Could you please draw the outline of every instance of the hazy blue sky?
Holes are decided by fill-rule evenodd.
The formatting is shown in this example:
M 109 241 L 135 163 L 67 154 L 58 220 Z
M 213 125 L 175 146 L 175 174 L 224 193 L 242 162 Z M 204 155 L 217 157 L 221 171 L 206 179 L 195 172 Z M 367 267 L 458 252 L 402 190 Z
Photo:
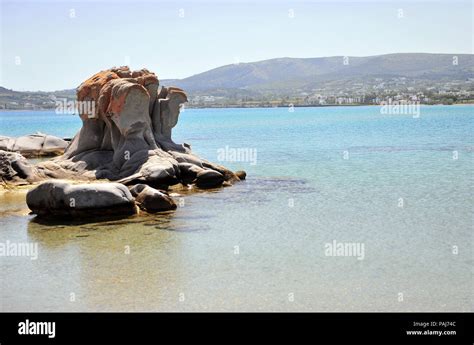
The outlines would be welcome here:
M 1 66 L 0 85 L 18 90 L 55 90 L 75 87 L 92 74 L 105 68 L 127 64 L 135 69 L 146 67 L 155 72 L 161 79 L 186 77 L 209 69 L 239 61 L 247 62 L 280 57 L 361 56 L 400 52 L 472 53 L 472 32 L 473 10 L 471 1 L 342 1 L 221 1 L 96 1 L 13 1 L 1 0 Z

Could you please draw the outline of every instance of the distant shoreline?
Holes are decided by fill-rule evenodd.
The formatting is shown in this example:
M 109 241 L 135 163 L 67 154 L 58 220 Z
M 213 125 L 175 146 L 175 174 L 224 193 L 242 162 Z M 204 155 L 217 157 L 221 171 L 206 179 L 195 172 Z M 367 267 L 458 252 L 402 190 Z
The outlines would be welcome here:
M 258 105 L 260 106 L 244 105 L 240 105 L 218 106 L 186 106 L 185 109 L 216 109 L 223 108 L 221 109 L 232 108 L 288 108 L 292 106 L 295 108 L 311 108 L 334 107 L 353 107 L 374 106 L 378 106 L 380 107 L 384 105 L 380 104 L 337 104 L 315 105 L 299 105 L 295 104 L 291 105 L 287 105 L 266 106 Z M 420 106 L 446 106 L 469 105 L 474 105 L 474 101 L 472 102 L 461 103 L 445 104 L 440 103 L 438 104 L 426 104 L 420 103 Z
M 219 105 L 197 106 L 185 106 L 185 109 L 233 109 L 231 108 L 240 109 L 254 109 L 289 108 L 291 105 L 295 108 L 314 108 L 337 107 L 353 107 L 376 106 L 380 107 L 384 105 L 378 104 L 337 104 L 315 105 L 297 105 L 299 104 L 289 105 L 263 106 L 261 105 L 257 106 L 249 105 L 240 105 L 235 104 L 226 106 Z M 33 111 L 54 111 L 54 108 L 43 108 L 37 109 L 25 108 L 20 109 L 0 109 L 0 112 L 10 112 Z M 461 103 L 445 104 L 440 103 L 438 104 L 425 104 L 421 103 L 420 106 L 458 106 L 467 105 L 472 106 L 474 105 L 474 101 L 472 102 Z M 60 115 L 78 115 L 76 114 L 57 114 Z

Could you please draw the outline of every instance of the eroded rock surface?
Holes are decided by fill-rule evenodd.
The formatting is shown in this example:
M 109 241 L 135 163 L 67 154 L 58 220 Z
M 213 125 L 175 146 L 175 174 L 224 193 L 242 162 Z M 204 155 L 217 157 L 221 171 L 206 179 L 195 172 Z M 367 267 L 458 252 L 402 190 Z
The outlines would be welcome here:
M 77 90 L 77 98 L 82 127 L 69 144 L 65 141 L 56 140 L 49 136 L 35 135 L 17 139 L 14 144 L 7 138 L 0 138 L 0 143 L 14 148 L 26 147 L 25 152 L 55 152 L 56 148 L 66 147 L 63 155 L 33 165 L 28 163 L 22 155 L 0 153 L 0 178 L 6 183 L 17 184 L 32 183 L 51 179 L 28 193 L 28 206 L 39 215 L 51 214 L 88 215 L 85 211 L 93 209 L 118 211 L 123 210 L 124 214 L 130 213 L 135 206 L 133 197 L 125 186 L 143 184 L 147 186 L 135 197 L 141 208 L 150 211 L 172 209 L 177 206 L 168 194 L 159 191 L 177 184 L 194 185 L 200 188 L 213 188 L 231 184 L 246 174 L 236 174 L 223 166 L 204 160 L 192 153 L 190 145 L 175 143 L 172 139 L 172 129 L 177 125 L 181 107 L 187 100 L 186 93 L 177 87 L 160 87 L 157 75 L 147 70 L 131 71 L 127 66 L 99 72 L 82 83 Z M 93 182 L 99 179 L 119 182 L 114 184 L 68 184 L 55 179 Z M 75 207 L 71 208 L 67 204 L 70 196 L 77 196 Z
M 16 138 L 4 136 L 0 136 L 0 150 L 15 152 L 19 153 L 25 157 L 57 156 L 63 154 L 69 143 L 65 140 L 54 136 L 38 133 L 37 134 L 33 134 Z
M 34 213 L 40 216 L 50 215 L 61 216 L 83 217 L 119 215 L 130 215 L 136 213 L 136 209 L 134 199 L 126 186 L 119 183 L 104 183 L 72 184 L 65 181 L 57 180 L 52 180 L 42 183 L 28 192 L 26 198 L 27 205 Z
M 165 192 L 158 190 L 144 184 L 138 184 L 129 189 L 130 191 L 135 198 L 136 203 L 141 209 L 151 213 L 155 212 L 173 210 L 177 208 L 177 206 L 173 199 Z
M 106 179 L 127 184 L 146 183 L 153 187 L 161 188 L 179 183 L 192 183 L 193 179 L 189 179 L 189 168 L 179 164 L 187 163 L 202 169 L 215 171 L 223 176 L 225 181 L 233 182 L 240 180 L 233 172 L 222 166 L 205 161 L 194 155 L 188 145 L 178 144 L 172 140 L 172 129 L 178 122 L 181 105 L 188 100 L 184 91 L 175 87 L 160 87 L 157 76 L 148 70 L 130 71 L 127 66 L 99 72 L 81 84 L 77 91 L 78 101 L 92 106 L 83 106 L 80 115 L 83 124 L 81 129 L 75 136 L 63 155 L 52 160 L 36 165 L 41 175 L 56 178 L 81 179 L 85 180 Z M 216 179 L 213 186 L 221 186 Z
M 30 164 L 25 157 L 18 153 L 12 152 L 7 152 L 0 149 L 0 176 L 3 184 L 26 184 L 33 183 L 40 180 L 39 174 L 37 170 L 34 165 Z
M 27 193 L 27 204 L 34 213 L 41 215 L 91 216 L 113 214 L 127 215 L 135 213 L 137 206 L 149 212 L 176 209 L 176 204 L 166 191 L 173 184 L 194 185 L 200 188 L 214 188 L 228 185 L 245 178 L 245 171 L 236 174 L 223 166 L 202 159 L 192 153 L 190 145 L 175 143 L 172 138 L 172 130 L 178 122 L 181 105 L 187 101 L 186 93 L 177 87 L 160 87 L 157 75 L 147 70 L 131 71 L 127 66 L 99 72 L 81 84 L 77 90 L 78 107 L 83 126 L 70 143 L 61 139 L 41 134 L 37 134 L 19 138 L 0 137 L 0 146 L 10 151 L 18 151 L 30 156 L 40 156 L 65 151 L 61 156 L 32 165 L 19 153 L 0 151 L 0 178 L 5 185 L 31 184 L 47 180 Z M 93 183 L 99 180 L 116 181 L 108 183 Z M 133 197 L 127 186 L 133 191 Z

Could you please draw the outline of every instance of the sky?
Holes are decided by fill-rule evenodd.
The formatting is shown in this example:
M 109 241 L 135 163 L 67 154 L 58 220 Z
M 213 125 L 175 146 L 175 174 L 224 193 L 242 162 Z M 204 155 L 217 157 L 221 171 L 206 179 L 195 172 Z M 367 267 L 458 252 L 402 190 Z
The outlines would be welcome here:
M 473 53 L 473 4 L 472 0 L 420 1 L 288 1 L 249 1 L 200 1 L 121 0 L 117 1 L 19 0 L 0 0 L 0 85 L 14 90 L 47 91 L 75 88 L 94 73 L 115 66 L 128 65 L 133 69 L 147 68 L 157 74 L 160 79 L 183 78 L 223 65 L 284 57 L 364 56 L 406 52 L 446 53 L 452 54 Z

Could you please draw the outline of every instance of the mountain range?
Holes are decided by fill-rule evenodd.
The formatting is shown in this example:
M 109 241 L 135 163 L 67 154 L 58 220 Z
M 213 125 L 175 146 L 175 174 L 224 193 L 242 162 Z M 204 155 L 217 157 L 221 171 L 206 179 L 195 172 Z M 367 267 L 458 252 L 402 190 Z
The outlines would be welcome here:
M 291 97 L 307 97 L 313 94 L 345 94 L 349 95 L 387 92 L 397 92 L 405 90 L 442 90 L 454 85 L 455 90 L 466 92 L 474 92 L 474 54 L 398 53 L 364 57 L 346 57 L 342 56 L 309 58 L 278 58 L 254 62 L 226 65 L 182 79 L 168 79 L 160 80 L 161 85 L 180 87 L 188 93 L 190 99 L 204 97 L 216 98 L 238 102 L 244 99 L 261 100 L 275 100 Z M 3 107 L 18 106 L 47 107 L 53 103 L 50 96 L 75 98 L 75 89 L 52 92 L 19 92 L 0 87 L 0 103 Z
M 371 78 L 378 78 L 384 80 L 395 77 L 402 77 L 413 79 L 437 81 L 444 80 L 461 80 L 474 77 L 474 54 L 439 54 L 417 53 L 399 53 L 365 57 L 345 57 L 341 56 L 314 58 L 279 58 L 255 62 L 234 64 L 224 66 L 182 79 L 163 80 L 162 84 L 178 86 L 189 92 L 206 92 L 230 89 L 246 89 L 259 92 L 266 91 L 278 91 L 292 89 L 303 89 L 308 91 L 320 87 L 329 82 L 338 81 L 355 80 L 363 82 Z

